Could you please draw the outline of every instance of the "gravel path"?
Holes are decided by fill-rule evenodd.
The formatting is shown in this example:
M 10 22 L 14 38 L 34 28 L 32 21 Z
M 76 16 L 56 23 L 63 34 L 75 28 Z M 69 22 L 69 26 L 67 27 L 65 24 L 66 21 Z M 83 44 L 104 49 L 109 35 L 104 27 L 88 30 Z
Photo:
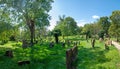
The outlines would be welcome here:
M 119 50 L 120 50 L 120 46 L 117 42 L 113 41 L 112 40 L 112 44 Z

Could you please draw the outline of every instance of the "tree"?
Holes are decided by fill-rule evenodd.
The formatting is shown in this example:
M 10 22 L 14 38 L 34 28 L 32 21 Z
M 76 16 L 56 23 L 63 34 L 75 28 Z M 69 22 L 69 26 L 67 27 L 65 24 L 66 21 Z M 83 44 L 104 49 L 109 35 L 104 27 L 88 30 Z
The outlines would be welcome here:
M 117 42 L 120 35 L 120 11 L 113 11 L 111 16 L 110 17 L 111 21 L 111 25 L 109 31 L 110 34 L 115 36 L 117 38 Z
M 105 33 L 108 37 L 109 36 L 108 31 L 108 30 L 110 26 L 110 21 L 108 17 L 106 16 L 104 17 L 100 17 L 99 21 L 98 22 L 101 27 L 102 27 L 102 31 L 104 31 L 104 35 Z
M 86 36 L 86 40 L 91 37 L 91 34 L 92 30 L 91 32 L 92 26 L 92 24 L 85 24 L 83 30 L 83 32 Z
M 51 8 L 51 2 L 52 4 L 53 0 L 2 0 L 0 2 L 0 6 L 2 7 L 4 7 L 8 8 L 4 11 L 8 11 L 12 13 L 11 16 L 12 14 L 13 18 L 17 20 L 17 22 L 19 22 L 26 23 L 26 24 L 30 31 L 31 43 L 33 46 L 33 40 L 35 36 L 35 28 L 36 30 L 35 26 L 41 26 L 42 23 L 42 26 L 46 26 L 46 25 L 48 26 L 49 25 L 49 21 L 50 17 L 48 13 L 49 12 Z
M 60 29 L 63 36 L 64 35 L 73 35 L 77 34 L 77 30 L 78 28 L 77 24 L 73 18 L 72 17 L 68 17 L 64 18 L 64 16 L 61 20 L 61 18 L 59 19 L 60 21 L 59 20 L 55 28 L 56 29 Z
M 86 40 L 87 39 L 90 37 L 97 37 L 97 35 L 101 29 L 100 24 L 99 26 L 98 22 L 94 22 L 94 23 L 85 24 L 82 31 L 86 36 Z
M 5 11 L 6 8 L 1 7 L 0 12 L 0 37 L 1 35 L 0 39 L 2 42 L 2 44 L 6 43 L 9 39 L 9 38 L 11 35 L 11 31 L 13 28 L 13 26 L 11 22 L 10 24 L 11 21 L 9 15 L 10 17 L 10 13 L 7 11 Z
M 99 38 L 100 38 L 104 39 L 104 30 L 101 30 L 98 34 Z

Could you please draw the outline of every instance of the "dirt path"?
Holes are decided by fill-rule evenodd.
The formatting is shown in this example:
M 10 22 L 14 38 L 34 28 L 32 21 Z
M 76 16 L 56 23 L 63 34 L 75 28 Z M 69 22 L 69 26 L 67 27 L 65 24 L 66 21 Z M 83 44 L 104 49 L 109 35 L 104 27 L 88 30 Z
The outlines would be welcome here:
M 120 46 L 117 42 L 113 41 L 112 40 L 112 44 L 119 50 L 120 50 Z

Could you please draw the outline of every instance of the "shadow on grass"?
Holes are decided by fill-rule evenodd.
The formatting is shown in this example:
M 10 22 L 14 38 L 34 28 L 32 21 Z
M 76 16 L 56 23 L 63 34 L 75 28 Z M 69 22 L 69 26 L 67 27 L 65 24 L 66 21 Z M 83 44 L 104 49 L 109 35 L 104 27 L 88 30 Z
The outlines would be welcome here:
M 111 61 L 109 60 L 111 59 L 107 59 L 104 54 L 109 51 L 105 50 L 103 51 L 99 48 L 101 47 L 95 47 L 94 49 L 92 48 L 86 48 L 80 47 L 82 48 L 79 48 L 78 60 L 77 64 L 78 62 L 78 66 L 77 69 L 102 69 L 100 68 L 104 69 L 105 68 L 101 66 L 97 66 L 97 64 L 101 64 L 107 62 Z

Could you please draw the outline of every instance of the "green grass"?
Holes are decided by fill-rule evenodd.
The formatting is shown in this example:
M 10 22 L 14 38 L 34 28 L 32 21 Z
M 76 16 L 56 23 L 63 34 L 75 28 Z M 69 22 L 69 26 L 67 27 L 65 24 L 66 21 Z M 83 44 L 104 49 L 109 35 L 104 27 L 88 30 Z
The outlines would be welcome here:
M 36 44 L 36 45 L 30 48 L 24 49 L 21 48 L 21 43 L 11 42 L 10 42 L 4 45 L 0 45 L 0 69 L 66 69 L 66 50 L 72 47 L 72 44 L 71 46 L 67 46 L 67 44 L 65 48 L 64 48 L 60 45 L 62 44 L 56 44 L 55 47 L 51 48 L 48 47 L 49 43 L 44 43 L 41 47 L 40 44 Z M 77 66 L 77 69 L 120 69 L 120 54 L 118 50 L 113 46 L 110 46 L 110 50 L 106 50 L 104 49 L 104 45 L 103 41 L 101 44 L 97 39 L 94 50 L 93 48 L 92 48 L 90 40 L 88 42 L 81 38 L 78 38 L 77 36 L 75 37 L 69 37 L 70 40 L 75 40 L 73 41 L 80 40 L 81 42 L 80 46 L 79 44 L 78 47 L 79 51 L 78 52 Z M 14 58 L 9 58 L 4 56 L 4 54 L 7 49 L 12 49 L 14 53 Z M 18 66 L 17 63 L 18 61 L 22 61 L 20 60 L 29 60 L 32 62 L 28 65 Z

